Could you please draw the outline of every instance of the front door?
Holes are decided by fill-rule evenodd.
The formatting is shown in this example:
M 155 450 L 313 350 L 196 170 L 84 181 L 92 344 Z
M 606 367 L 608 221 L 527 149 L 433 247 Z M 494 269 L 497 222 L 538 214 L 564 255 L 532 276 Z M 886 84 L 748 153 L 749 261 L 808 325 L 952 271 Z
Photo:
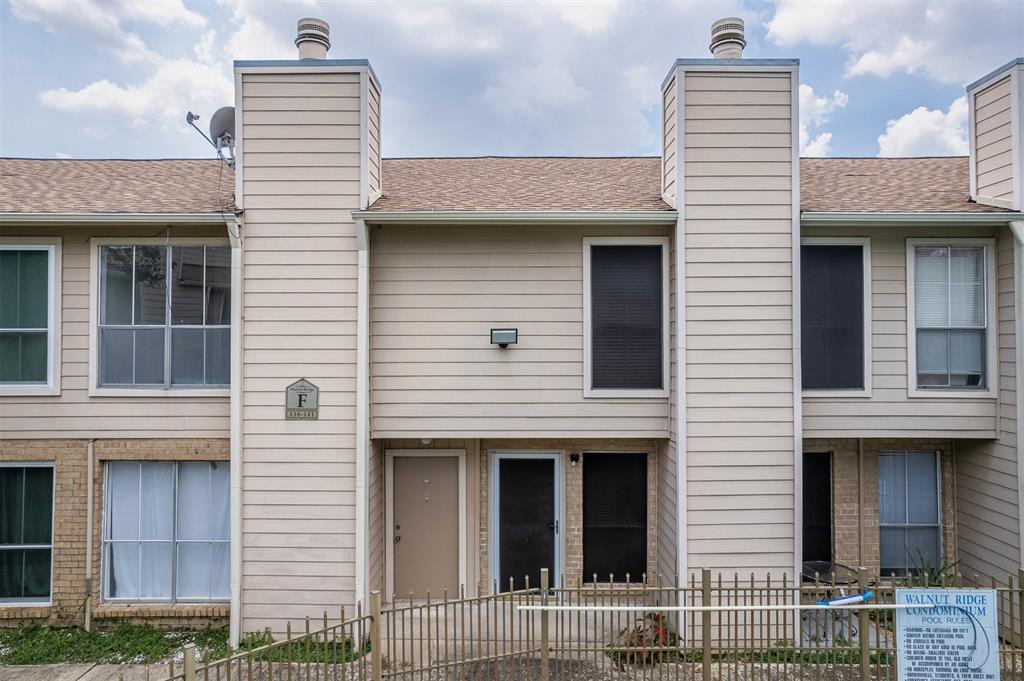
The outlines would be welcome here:
M 832 561 L 832 514 L 831 455 L 827 453 L 803 453 L 803 561 Z
M 393 502 L 394 592 L 399 596 L 426 597 L 428 590 L 432 596 L 441 596 L 446 588 L 450 597 L 458 594 L 459 580 L 459 458 L 455 456 L 395 456 L 393 463 Z
M 497 510 L 498 549 L 497 574 L 500 591 L 509 591 L 510 585 L 515 589 L 525 588 L 527 575 L 531 588 L 540 585 L 540 568 L 548 567 L 553 586 L 557 571 L 556 558 L 559 527 L 556 499 L 556 457 L 534 457 L 524 458 L 500 457 L 498 461 Z

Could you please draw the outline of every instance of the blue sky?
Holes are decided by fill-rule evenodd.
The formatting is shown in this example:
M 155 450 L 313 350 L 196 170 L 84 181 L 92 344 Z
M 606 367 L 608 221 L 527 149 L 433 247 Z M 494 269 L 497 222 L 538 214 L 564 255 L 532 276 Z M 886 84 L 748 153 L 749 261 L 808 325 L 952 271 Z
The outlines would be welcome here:
M 1024 3 L 1020 0 L 829 0 L 717 0 L 713 2 L 336 2 L 321 0 L 0 0 L 0 156 L 99 158 L 209 157 L 213 151 L 184 121 L 186 110 L 200 114 L 204 125 L 219 106 L 232 103 L 231 59 L 294 58 L 294 23 L 303 16 L 319 16 L 331 22 L 332 57 L 368 57 L 383 83 L 383 143 L 386 156 L 469 155 L 655 155 L 658 151 L 660 83 L 676 57 L 706 57 L 710 22 L 734 14 L 747 21 L 747 57 L 800 58 L 802 146 L 805 155 L 860 156 L 948 155 L 966 153 L 964 85 L 1024 52 Z

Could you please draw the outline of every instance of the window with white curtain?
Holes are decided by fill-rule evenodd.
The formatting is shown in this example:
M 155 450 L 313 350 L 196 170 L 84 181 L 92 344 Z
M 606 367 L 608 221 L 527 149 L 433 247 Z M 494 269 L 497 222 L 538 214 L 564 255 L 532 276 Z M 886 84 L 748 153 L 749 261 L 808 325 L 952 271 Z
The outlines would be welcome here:
M 199 388 L 228 386 L 230 378 L 230 248 L 226 246 L 178 245 L 172 243 L 155 245 L 103 245 L 99 247 L 99 327 L 98 331 L 99 383 L 100 387 Z
M 941 560 L 941 535 L 938 455 L 934 452 L 887 452 L 879 454 L 879 510 L 880 532 L 880 563 L 883 574 L 904 574 L 911 571 L 938 568 Z
M 916 385 L 919 390 L 954 389 L 987 389 L 988 336 L 987 247 L 979 244 L 939 243 L 913 244 L 913 286 L 916 338 Z
M 104 542 L 104 595 L 111 600 L 190 602 L 228 600 L 230 596 L 229 585 L 229 468 L 227 462 L 116 461 L 107 464 Z

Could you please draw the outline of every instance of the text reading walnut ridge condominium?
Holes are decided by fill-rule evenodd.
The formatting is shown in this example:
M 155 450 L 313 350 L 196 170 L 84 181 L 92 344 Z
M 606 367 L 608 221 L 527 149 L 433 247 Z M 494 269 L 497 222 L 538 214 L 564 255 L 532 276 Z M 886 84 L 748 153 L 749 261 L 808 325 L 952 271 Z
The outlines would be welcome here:
M 743 58 L 743 22 L 728 18 L 713 27 L 712 58 L 678 59 L 663 80 L 663 146 L 659 157 L 381 159 L 381 82 L 367 60 L 327 58 L 328 28 L 322 20 L 300 20 L 297 60 L 234 62 L 233 160 L 0 160 L 0 622 L 135 619 L 177 626 L 231 620 L 232 636 L 351 606 L 372 591 L 415 597 L 519 588 L 547 567 L 556 582 L 682 580 L 703 569 L 795 578 L 814 560 L 890 573 L 957 562 L 963 574 L 1004 575 L 1021 567 L 1024 481 L 1024 342 L 1024 58 L 1002 66 L 968 87 L 970 157 L 886 159 L 799 159 L 797 60 Z

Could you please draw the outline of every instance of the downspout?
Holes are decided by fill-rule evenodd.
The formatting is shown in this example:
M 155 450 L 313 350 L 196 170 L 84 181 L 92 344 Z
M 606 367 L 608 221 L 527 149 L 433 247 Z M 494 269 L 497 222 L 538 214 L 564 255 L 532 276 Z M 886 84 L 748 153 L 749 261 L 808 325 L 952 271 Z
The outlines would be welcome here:
M 229 637 L 231 648 L 237 648 L 241 635 L 242 551 L 242 381 L 243 354 L 242 330 L 242 253 L 241 224 L 238 216 L 230 215 L 225 218 L 231 249 L 231 306 L 229 428 L 230 446 L 230 599 Z
M 858 517 L 857 521 L 858 527 L 858 567 L 865 567 L 865 557 L 866 553 L 865 542 L 864 520 L 865 516 L 865 479 L 864 456 L 864 443 L 863 438 L 857 438 L 858 456 Z
M 367 486 L 369 443 L 368 375 L 369 371 L 369 235 L 365 220 L 356 220 L 357 274 L 356 367 L 356 437 L 355 446 L 356 468 L 356 558 L 355 595 L 357 601 L 368 602 L 367 580 L 367 545 L 368 535 Z
M 1010 221 L 1009 226 L 1014 238 L 1013 263 L 1015 330 L 1015 391 L 1016 439 L 1019 561 L 1024 565 L 1024 455 L 1024 428 L 1019 427 L 1024 421 L 1024 366 L 1024 345 L 1021 340 L 1024 336 L 1024 292 L 1020 289 L 1024 282 L 1024 221 Z
M 676 367 L 676 401 L 675 406 L 676 440 L 676 519 L 677 565 L 676 586 L 681 588 L 686 586 L 688 575 L 688 514 L 687 478 L 686 363 L 686 338 L 685 233 L 684 220 L 681 210 L 675 229 L 675 272 L 676 318 L 675 341 Z M 682 183 L 677 181 L 678 191 L 682 191 Z

